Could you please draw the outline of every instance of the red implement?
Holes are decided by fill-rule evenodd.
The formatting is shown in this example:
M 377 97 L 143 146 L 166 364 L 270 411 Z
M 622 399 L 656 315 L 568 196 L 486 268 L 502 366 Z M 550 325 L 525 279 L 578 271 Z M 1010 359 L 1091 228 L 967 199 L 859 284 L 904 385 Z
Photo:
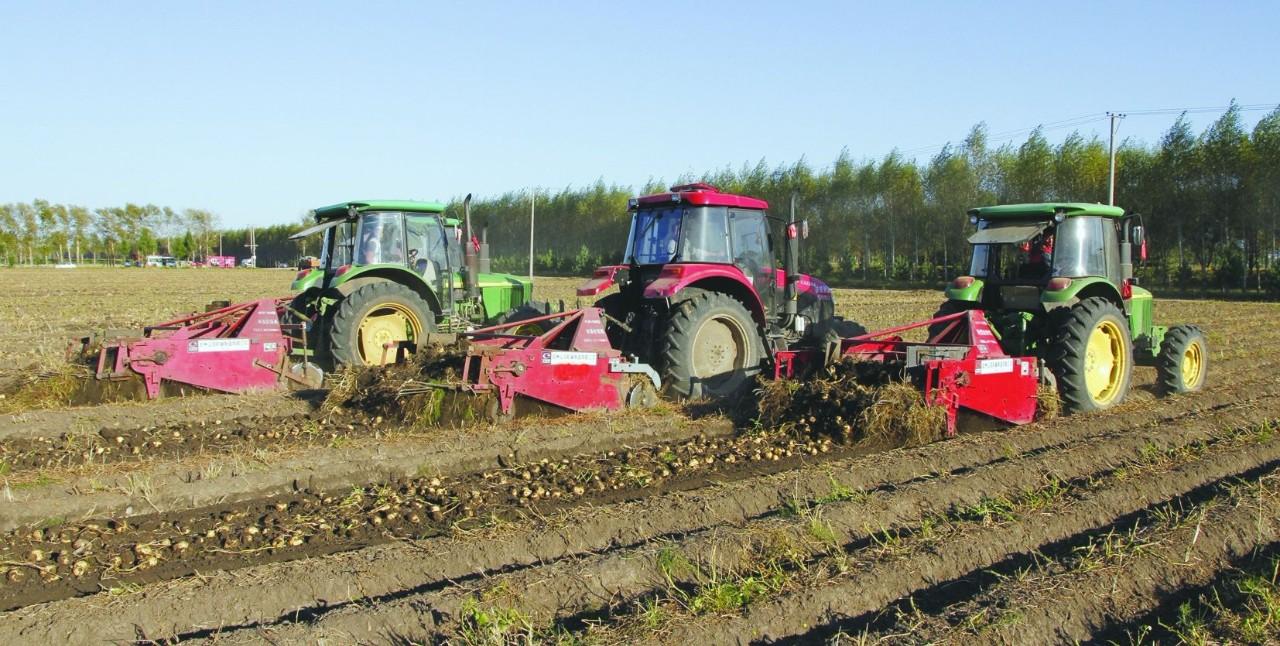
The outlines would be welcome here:
M 572 411 L 596 409 L 614 410 L 626 407 L 652 405 L 661 384 L 657 373 L 646 364 L 630 361 L 611 345 L 604 326 L 603 311 L 598 308 L 584 308 L 485 328 L 466 333 L 470 343 L 463 370 L 463 390 L 496 395 L 499 415 L 510 415 L 517 395 Z M 512 334 L 507 331 L 540 323 L 553 325 L 547 332 L 537 335 Z
M 922 385 L 926 402 L 947 408 L 947 436 L 955 435 L 957 413 L 963 408 L 1012 424 L 1025 424 L 1034 420 L 1037 407 L 1037 392 L 1040 379 L 1039 361 L 1034 357 L 1012 357 L 1004 352 L 981 310 L 970 310 L 919 322 L 877 331 L 842 340 L 834 358 L 851 357 L 856 360 L 899 364 Z M 825 360 L 816 351 L 797 350 L 776 352 L 775 377 L 792 377 Z M 936 336 L 923 343 L 904 341 L 898 333 L 938 323 L 948 323 Z
M 104 341 L 97 357 L 96 375 L 97 379 L 124 379 L 136 375 L 142 378 L 149 400 L 160 396 L 162 382 L 169 382 L 229 393 L 279 388 L 290 375 L 286 367 L 293 340 L 283 332 L 279 312 L 289 299 L 280 299 L 265 299 L 233 305 L 147 327 L 142 338 L 117 338 Z

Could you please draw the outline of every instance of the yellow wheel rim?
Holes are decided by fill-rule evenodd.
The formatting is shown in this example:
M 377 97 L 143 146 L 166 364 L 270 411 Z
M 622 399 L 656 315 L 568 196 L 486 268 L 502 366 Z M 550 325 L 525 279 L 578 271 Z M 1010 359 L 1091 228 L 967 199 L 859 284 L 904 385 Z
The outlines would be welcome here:
M 376 307 L 365 316 L 358 326 L 359 339 L 358 346 L 362 359 L 366 365 L 381 365 L 395 362 L 397 348 L 386 345 L 416 340 L 420 335 L 423 328 L 422 323 L 416 314 L 411 309 L 395 303 L 388 303 Z
M 1086 348 L 1084 367 L 1086 385 L 1091 398 L 1099 406 L 1110 404 L 1118 398 L 1121 393 L 1128 357 L 1123 331 L 1114 321 L 1104 320 L 1097 325 L 1089 336 Z
M 1189 390 L 1197 388 L 1203 379 L 1204 370 L 1203 348 L 1199 342 L 1193 341 L 1188 345 L 1183 354 L 1181 362 L 1181 377 L 1185 388 Z

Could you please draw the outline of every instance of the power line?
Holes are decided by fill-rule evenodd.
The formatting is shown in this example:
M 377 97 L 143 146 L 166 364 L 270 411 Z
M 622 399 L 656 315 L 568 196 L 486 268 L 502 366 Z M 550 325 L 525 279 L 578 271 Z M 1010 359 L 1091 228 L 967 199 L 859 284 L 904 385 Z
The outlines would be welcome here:
M 1002 143 L 1023 135 L 1029 134 L 1038 129 L 1043 132 L 1082 126 L 1087 124 L 1109 120 L 1109 112 L 1087 114 L 1028 127 L 991 133 L 987 135 L 988 143 Z M 1128 116 L 1150 116 L 1172 114 L 1200 114 L 1227 111 L 1232 106 L 1211 106 L 1204 107 L 1170 108 L 1115 111 Z M 939 151 L 954 143 L 950 141 L 947 143 L 902 150 L 898 153 L 909 157 L 928 152 Z M 1270 110 L 1280 107 L 1280 102 L 1256 104 L 1237 105 L 1236 109 L 1243 112 L 1251 111 Z

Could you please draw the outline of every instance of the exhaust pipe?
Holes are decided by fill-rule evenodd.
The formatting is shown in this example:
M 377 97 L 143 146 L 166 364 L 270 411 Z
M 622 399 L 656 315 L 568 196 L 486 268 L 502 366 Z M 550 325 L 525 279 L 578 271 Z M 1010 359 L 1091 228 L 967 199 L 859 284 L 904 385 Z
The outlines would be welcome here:
M 785 241 L 784 260 L 785 264 L 784 309 L 784 320 L 782 327 L 790 327 L 793 323 L 797 314 L 797 301 L 796 284 L 800 278 L 800 273 L 798 265 L 800 235 L 796 219 L 796 208 L 797 194 L 793 192 L 790 201 L 790 216 L 784 232 Z
M 469 192 L 464 199 L 464 214 L 466 237 L 464 244 L 464 284 L 468 297 L 474 299 L 479 297 L 478 279 L 479 267 L 479 259 L 473 244 L 474 237 L 472 228 L 470 204 L 473 197 Z

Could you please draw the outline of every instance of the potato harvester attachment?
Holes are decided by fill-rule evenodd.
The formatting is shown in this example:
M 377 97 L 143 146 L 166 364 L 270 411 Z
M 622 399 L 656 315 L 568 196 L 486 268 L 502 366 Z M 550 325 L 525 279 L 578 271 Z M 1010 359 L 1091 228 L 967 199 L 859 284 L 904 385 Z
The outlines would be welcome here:
M 408 395 L 434 389 L 452 390 L 490 397 L 490 418 L 504 419 L 514 415 L 517 397 L 573 412 L 653 406 L 662 383 L 656 371 L 648 365 L 631 360 L 612 346 L 605 330 L 603 309 L 591 307 L 509 322 L 463 333 L 465 357 L 458 384 L 411 381 L 400 388 L 400 395 Z M 541 334 L 521 334 L 522 330 L 547 328 Z
M 89 361 L 97 381 L 124 381 L 141 378 L 148 400 L 159 397 L 166 383 L 228 393 L 282 388 L 293 382 L 306 387 L 318 387 L 323 376 L 311 363 L 287 366 L 294 341 L 285 331 L 290 326 L 281 323 L 281 316 L 290 299 L 271 298 L 223 306 L 144 328 L 142 337 L 80 338 L 78 353 Z M 74 342 L 69 351 L 77 352 Z
M 883 364 L 922 387 L 926 403 L 945 407 L 947 414 L 947 436 L 953 436 L 956 431 L 958 413 L 962 410 L 979 413 L 1006 423 L 1025 424 L 1035 420 L 1038 401 L 1038 388 L 1046 371 L 1035 357 L 1011 356 L 1005 353 L 981 310 L 968 310 L 844 339 L 827 347 L 825 354 L 814 350 L 783 350 L 775 353 L 775 378 L 804 377 L 821 364 L 848 359 Z M 941 330 L 926 342 L 907 342 L 900 336 L 901 332 L 945 323 Z

